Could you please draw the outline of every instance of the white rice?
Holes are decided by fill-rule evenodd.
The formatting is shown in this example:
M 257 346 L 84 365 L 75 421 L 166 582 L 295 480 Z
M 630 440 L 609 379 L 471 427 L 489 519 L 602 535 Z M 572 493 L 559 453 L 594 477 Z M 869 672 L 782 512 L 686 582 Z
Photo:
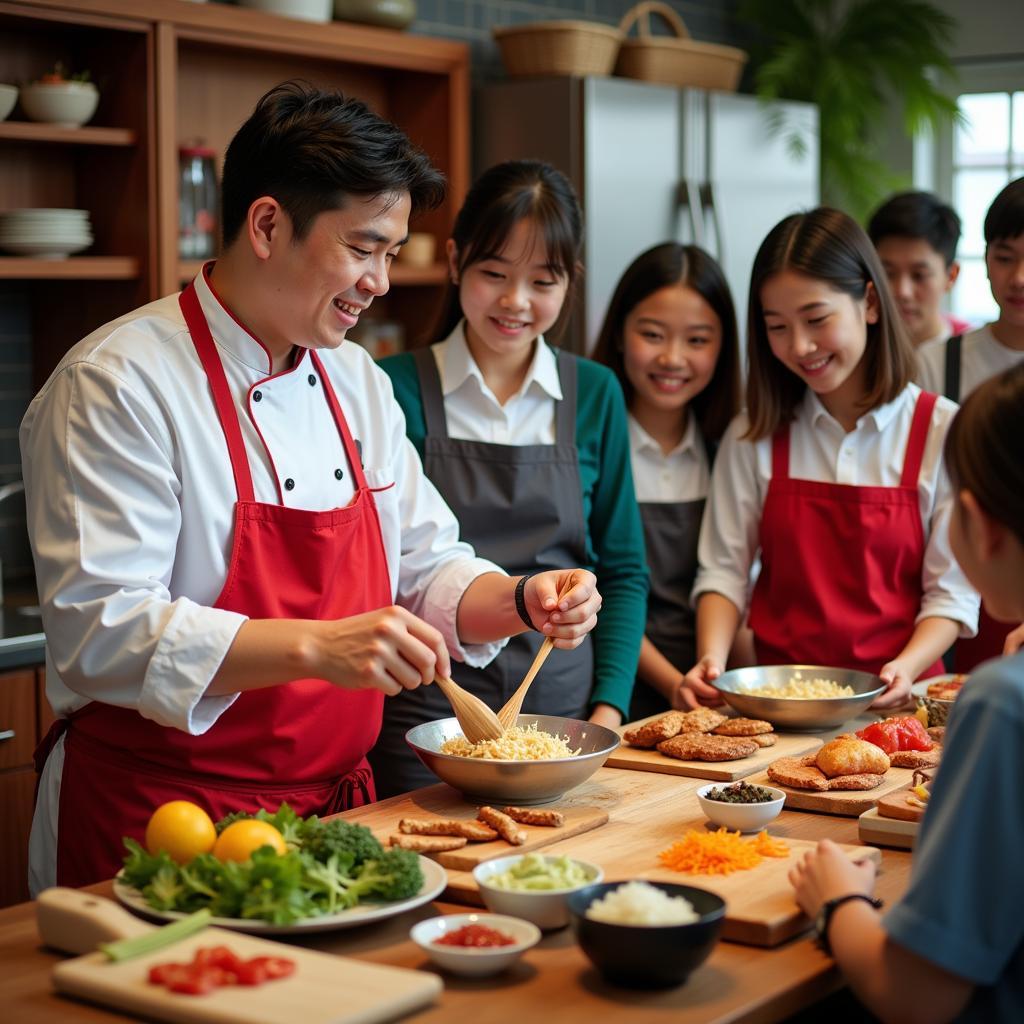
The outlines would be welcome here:
M 699 917 L 688 900 L 680 896 L 669 896 L 661 889 L 642 881 L 632 881 L 624 884 L 609 892 L 603 897 L 591 903 L 586 912 L 588 918 L 605 922 L 632 925 L 676 925 L 696 922 Z

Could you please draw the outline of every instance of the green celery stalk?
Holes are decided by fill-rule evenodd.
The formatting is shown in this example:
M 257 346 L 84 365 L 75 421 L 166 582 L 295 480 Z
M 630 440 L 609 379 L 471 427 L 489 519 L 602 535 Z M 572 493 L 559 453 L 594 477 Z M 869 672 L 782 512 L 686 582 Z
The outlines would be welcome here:
M 111 961 L 122 961 L 151 953 L 177 942 L 205 928 L 210 922 L 212 916 L 209 908 L 203 908 L 179 920 L 161 927 L 141 936 L 100 944 L 99 948 Z

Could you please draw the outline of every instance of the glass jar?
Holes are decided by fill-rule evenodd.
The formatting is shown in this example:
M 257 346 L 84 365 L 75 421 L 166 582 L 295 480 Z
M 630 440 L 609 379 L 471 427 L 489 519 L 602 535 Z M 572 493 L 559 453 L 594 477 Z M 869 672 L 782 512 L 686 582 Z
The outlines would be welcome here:
M 216 255 L 217 245 L 218 197 L 214 150 L 197 144 L 190 144 L 179 147 L 179 256 L 183 259 L 208 259 Z

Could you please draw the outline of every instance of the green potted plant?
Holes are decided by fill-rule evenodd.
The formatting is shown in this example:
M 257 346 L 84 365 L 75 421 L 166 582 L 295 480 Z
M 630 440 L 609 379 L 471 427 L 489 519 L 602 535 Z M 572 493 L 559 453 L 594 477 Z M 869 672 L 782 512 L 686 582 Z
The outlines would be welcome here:
M 891 190 L 907 185 L 876 156 L 878 142 L 893 104 L 902 103 L 904 128 L 911 135 L 926 126 L 936 127 L 958 117 L 956 103 L 940 87 L 941 80 L 956 77 L 947 51 L 958 22 L 926 0 L 740 0 L 739 17 L 755 36 L 751 43 L 755 91 L 765 99 L 791 99 L 811 101 L 819 107 L 822 199 L 861 218 Z M 792 131 L 788 140 L 797 149 L 806 143 L 800 135 Z M 786 124 L 779 120 L 777 130 L 788 131 Z

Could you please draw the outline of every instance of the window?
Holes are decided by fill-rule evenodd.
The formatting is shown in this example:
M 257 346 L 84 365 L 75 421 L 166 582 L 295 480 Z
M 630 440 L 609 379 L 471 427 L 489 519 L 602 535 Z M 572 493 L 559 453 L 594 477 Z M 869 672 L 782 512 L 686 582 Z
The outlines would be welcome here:
M 998 311 L 988 286 L 984 257 L 985 247 L 983 228 L 985 213 L 998 192 L 1010 181 L 1024 174 L 1024 91 L 965 92 L 958 97 L 958 105 L 965 121 L 952 132 L 951 201 L 962 219 L 963 231 L 958 251 L 961 273 L 951 298 L 951 309 L 957 315 L 977 324 L 996 319 Z

